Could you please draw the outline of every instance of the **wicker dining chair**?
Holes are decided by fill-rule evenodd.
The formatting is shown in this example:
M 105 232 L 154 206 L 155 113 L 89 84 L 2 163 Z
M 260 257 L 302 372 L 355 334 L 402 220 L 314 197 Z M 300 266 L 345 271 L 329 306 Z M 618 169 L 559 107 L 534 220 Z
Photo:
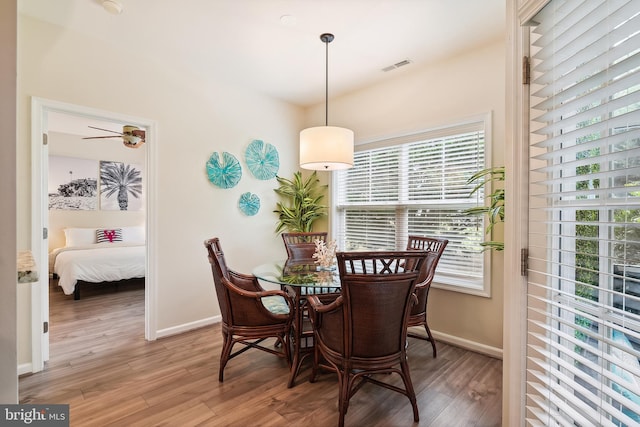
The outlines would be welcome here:
M 447 239 L 423 237 L 424 236 L 409 235 L 408 238 L 407 250 L 414 250 L 425 251 L 431 254 L 428 258 L 416 289 L 416 293 L 418 300 L 418 304 L 414 305 L 411 311 L 408 322 L 408 327 L 423 326 L 427 334 L 426 337 L 411 331 L 407 332 L 409 337 L 423 339 L 431 342 L 433 353 L 433 358 L 437 357 L 437 353 L 436 344 L 427 322 L 427 311 L 428 297 L 431 284 L 433 280 L 438 263 L 448 243 Z
M 229 360 L 251 348 L 258 349 L 284 358 L 289 366 L 291 365 L 290 341 L 290 332 L 294 315 L 293 299 L 282 290 L 264 290 L 255 276 L 239 273 L 227 267 L 225 257 L 217 237 L 204 241 L 211 267 L 218 301 L 222 318 L 223 347 L 220 355 L 219 381 L 222 382 L 224 369 Z M 275 338 L 277 346 L 281 351 L 261 345 L 266 338 Z M 233 354 L 232 349 L 235 344 L 240 344 L 244 346 Z
M 286 232 L 281 234 L 287 253 L 288 260 L 311 260 L 316 249 L 315 240 L 327 241 L 327 232 Z
M 411 402 L 415 422 L 419 421 L 419 416 L 415 393 L 412 385 L 406 351 L 407 321 L 411 307 L 416 298 L 414 291 L 427 253 L 414 251 L 378 251 L 374 252 L 338 252 L 337 259 L 342 288 L 340 296 L 332 302 L 324 303 L 315 295 L 308 296 L 312 324 L 314 329 L 315 345 L 314 361 L 310 381 L 314 382 L 321 368 L 337 372 L 339 391 L 339 426 L 343 426 L 350 399 L 365 383 L 371 383 L 405 395 Z M 404 388 L 395 385 L 386 377 L 394 373 L 400 375 Z

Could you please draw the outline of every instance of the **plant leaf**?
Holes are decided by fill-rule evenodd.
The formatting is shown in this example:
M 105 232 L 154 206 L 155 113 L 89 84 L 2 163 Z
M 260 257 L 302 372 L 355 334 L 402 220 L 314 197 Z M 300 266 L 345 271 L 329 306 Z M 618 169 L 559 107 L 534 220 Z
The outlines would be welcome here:
M 319 180 L 315 171 L 304 180 L 301 171 L 294 172 L 293 179 L 287 179 L 282 177 L 276 176 L 279 187 L 273 190 L 284 200 L 277 203 L 274 212 L 279 215 L 279 221 L 276 226 L 276 233 L 285 230 L 295 232 L 305 232 L 312 231 L 313 224 L 317 219 L 327 215 L 327 207 L 320 202 L 325 196 L 327 185 L 321 185 Z

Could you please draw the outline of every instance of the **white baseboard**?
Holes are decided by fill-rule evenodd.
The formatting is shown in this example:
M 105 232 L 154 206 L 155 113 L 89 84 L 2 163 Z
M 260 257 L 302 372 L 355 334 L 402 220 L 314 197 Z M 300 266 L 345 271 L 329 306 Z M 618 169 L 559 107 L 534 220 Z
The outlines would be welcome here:
M 503 350 L 492 346 L 490 346 L 473 341 L 458 337 L 432 330 L 432 333 L 436 341 L 440 341 L 476 352 L 500 359 L 503 359 Z
M 212 325 L 218 323 L 222 320 L 220 315 L 218 315 L 193 322 L 187 323 L 172 327 L 164 329 L 159 330 L 155 333 L 157 338 L 161 338 L 182 333 L 195 329 L 203 327 Z
M 32 363 L 28 362 L 30 363 L 26 363 L 20 364 L 18 365 L 17 372 L 18 376 L 26 374 L 31 373 L 33 372 L 33 368 Z
M 431 331 L 436 340 L 483 354 L 500 359 L 503 359 L 503 350 L 498 348 L 444 333 L 436 331 Z M 160 330 L 157 331 L 157 337 L 160 338 L 178 334 L 202 327 L 212 325 L 221 322 L 221 316 L 219 315 L 197 321 L 184 324 L 173 327 Z

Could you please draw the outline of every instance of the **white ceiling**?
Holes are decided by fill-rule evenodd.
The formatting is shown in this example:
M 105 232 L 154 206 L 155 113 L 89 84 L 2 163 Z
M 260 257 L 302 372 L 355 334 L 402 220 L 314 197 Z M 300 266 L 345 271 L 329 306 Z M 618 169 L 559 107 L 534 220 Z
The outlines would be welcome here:
M 336 38 L 329 46 L 329 97 L 333 97 L 383 80 L 504 37 L 506 0 L 127 0 L 119 0 L 125 10 L 119 15 L 111 15 L 102 8 L 100 0 L 18 0 L 19 12 L 96 38 L 123 50 L 123 55 L 147 55 L 157 62 L 178 63 L 198 74 L 238 83 L 303 107 L 325 101 L 325 44 L 319 39 L 320 33 L 331 32 Z M 381 70 L 386 67 L 408 59 L 412 64 L 387 72 Z M 281 18 L 286 15 L 290 17 L 284 24 Z

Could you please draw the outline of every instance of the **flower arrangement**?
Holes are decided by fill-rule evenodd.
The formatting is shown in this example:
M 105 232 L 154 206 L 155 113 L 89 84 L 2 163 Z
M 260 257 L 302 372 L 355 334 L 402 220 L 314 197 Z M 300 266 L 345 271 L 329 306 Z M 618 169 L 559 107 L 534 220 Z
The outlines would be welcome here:
M 333 265 L 335 261 L 336 249 L 336 242 L 333 240 L 326 242 L 324 240 L 316 239 L 314 241 L 316 248 L 314 254 L 311 256 L 316 260 L 315 262 L 322 268 L 329 268 Z

